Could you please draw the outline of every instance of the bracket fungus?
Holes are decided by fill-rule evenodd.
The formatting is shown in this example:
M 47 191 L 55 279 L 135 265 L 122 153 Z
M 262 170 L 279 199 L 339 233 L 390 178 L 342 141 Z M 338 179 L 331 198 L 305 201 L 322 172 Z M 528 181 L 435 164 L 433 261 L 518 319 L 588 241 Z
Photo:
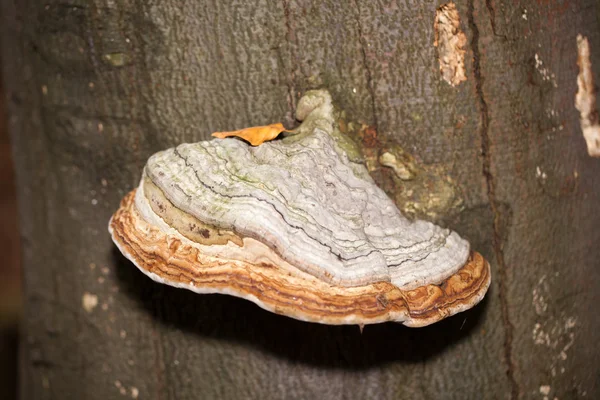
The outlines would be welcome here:
M 217 139 L 178 146 L 155 154 L 147 161 L 139 187 L 124 198 L 109 224 L 112 239 L 124 255 L 153 280 L 199 293 L 223 293 L 247 299 L 267 310 L 301 320 L 329 324 L 366 324 L 394 321 L 415 327 L 427 325 L 472 307 L 482 299 L 490 284 L 490 265 L 456 233 L 422 220 L 409 221 L 370 177 L 365 166 L 347 157 L 347 139 L 339 132 L 329 92 L 309 91 L 298 103 L 297 118 L 303 121 L 293 135 L 255 147 L 236 139 Z

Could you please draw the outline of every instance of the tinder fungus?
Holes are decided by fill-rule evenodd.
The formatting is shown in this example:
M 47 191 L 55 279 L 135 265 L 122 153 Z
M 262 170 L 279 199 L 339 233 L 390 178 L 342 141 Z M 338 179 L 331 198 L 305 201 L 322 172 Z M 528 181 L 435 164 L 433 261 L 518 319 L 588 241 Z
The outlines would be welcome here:
M 410 326 L 424 326 L 470 308 L 482 299 L 490 283 L 489 264 L 454 232 L 425 221 L 407 220 L 381 189 L 377 187 L 362 164 L 348 156 L 349 142 L 338 130 L 330 95 L 325 91 L 311 91 L 298 102 L 297 118 L 304 121 L 294 135 L 254 147 L 239 139 L 218 139 L 180 146 L 154 154 L 146 164 L 139 187 L 124 198 L 109 224 L 109 230 L 120 251 L 152 280 L 201 293 L 223 293 L 247 299 L 267 310 L 301 320 L 330 324 L 366 324 L 394 321 Z

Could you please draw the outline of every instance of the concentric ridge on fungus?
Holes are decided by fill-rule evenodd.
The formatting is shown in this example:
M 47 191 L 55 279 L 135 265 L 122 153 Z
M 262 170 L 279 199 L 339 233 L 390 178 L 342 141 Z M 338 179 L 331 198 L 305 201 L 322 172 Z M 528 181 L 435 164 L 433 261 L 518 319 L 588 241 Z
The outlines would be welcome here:
M 113 239 L 123 254 L 143 272 L 156 281 L 202 293 L 224 293 L 248 299 L 268 310 L 302 320 L 331 324 L 365 324 L 396 320 L 410 326 L 423 326 L 472 307 L 482 299 L 490 283 L 489 265 L 478 253 L 469 251 L 469 244 L 453 232 L 425 221 L 410 221 L 403 217 L 392 201 L 374 183 L 363 165 L 352 161 L 344 150 L 344 139 L 337 130 L 331 99 L 326 90 L 306 93 L 298 105 L 297 118 L 304 120 L 296 135 L 255 147 L 236 139 L 214 140 L 182 145 L 153 155 L 148 161 L 139 188 L 124 198 L 108 226 Z

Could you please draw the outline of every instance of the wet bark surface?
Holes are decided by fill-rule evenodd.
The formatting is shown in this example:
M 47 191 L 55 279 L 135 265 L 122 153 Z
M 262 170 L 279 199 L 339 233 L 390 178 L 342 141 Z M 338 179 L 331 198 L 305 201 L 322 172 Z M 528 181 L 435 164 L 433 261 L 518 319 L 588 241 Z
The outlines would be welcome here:
M 292 1 L 272 2 L 216 1 L 28 2 L 2 2 L 2 50 L 4 81 L 17 175 L 25 283 L 25 316 L 22 327 L 21 398 L 26 399 L 185 398 L 332 398 L 496 399 L 600 397 L 599 339 L 600 325 L 595 306 L 600 300 L 600 160 L 588 157 L 574 104 L 577 72 L 576 34 L 589 37 L 595 76 L 600 74 L 599 6 L 593 1 L 456 1 L 460 25 L 467 38 L 465 57 L 466 81 L 451 87 L 440 75 L 433 25 L 439 2 Z M 199 295 L 153 283 L 121 256 L 108 237 L 107 221 L 123 196 L 136 185 L 148 155 L 179 143 L 206 139 L 213 132 L 283 121 L 291 128 L 295 103 L 306 89 L 326 87 L 350 120 L 357 121 L 359 139 L 374 178 L 392 197 L 403 190 L 392 169 L 376 163 L 381 150 L 395 145 L 413 156 L 417 164 L 455 182 L 461 202 L 435 212 L 431 219 L 455 229 L 492 263 L 492 287 L 482 305 L 427 328 L 411 329 L 392 324 L 368 326 L 362 335 L 357 327 L 308 324 L 268 313 L 247 301 L 220 295 Z

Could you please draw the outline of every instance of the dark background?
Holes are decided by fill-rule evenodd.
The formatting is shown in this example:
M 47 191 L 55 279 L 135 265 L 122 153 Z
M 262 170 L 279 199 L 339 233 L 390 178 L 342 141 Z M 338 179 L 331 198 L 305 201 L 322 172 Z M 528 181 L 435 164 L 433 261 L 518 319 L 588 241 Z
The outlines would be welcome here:
M 4 399 L 16 398 L 18 333 L 18 322 L 20 313 L 21 297 L 21 282 L 19 252 L 19 239 L 17 223 L 17 212 L 12 159 L 7 129 L 8 122 L 5 110 L 4 93 L 2 89 L 2 82 L 0 79 L 0 255 L 0 391 Z

